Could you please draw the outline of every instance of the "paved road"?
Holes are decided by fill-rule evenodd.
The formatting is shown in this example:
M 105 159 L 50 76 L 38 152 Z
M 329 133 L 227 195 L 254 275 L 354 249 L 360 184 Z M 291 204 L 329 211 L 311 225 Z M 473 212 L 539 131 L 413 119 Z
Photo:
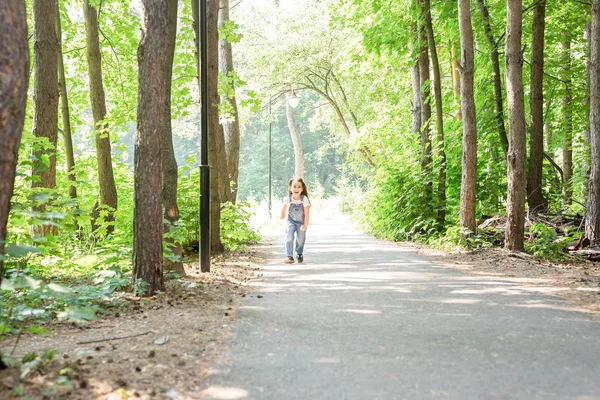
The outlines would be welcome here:
M 241 304 L 229 349 L 205 383 L 202 399 L 570 399 L 600 399 L 600 318 L 571 310 L 568 304 L 557 298 L 539 294 L 513 283 L 490 276 L 468 276 L 456 271 L 437 267 L 421 256 L 404 251 L 393 244 L 373 239 L 341 225 L 311 225 L 308 232 L 304 264 L 284 265 L 281 256 L 266 265 L 264 278 L 256 283 L 256 291 Z M 283 256 L 283 244 L 281 240 L 274 247 Z

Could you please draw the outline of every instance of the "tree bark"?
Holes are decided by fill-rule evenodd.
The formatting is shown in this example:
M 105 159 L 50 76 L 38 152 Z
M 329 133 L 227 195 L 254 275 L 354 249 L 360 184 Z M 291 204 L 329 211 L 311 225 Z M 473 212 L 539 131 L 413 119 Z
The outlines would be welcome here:
M 461 108 L 462 104 L 460 97 L 460 78 L 459 67 L 461 63 L 460 57 L 457 57 L 455 53 L 455 47 L 454 43 L 451 43 L 451 72 L 453 87 L 453 93 L 454 97 L 458 102 L 458 108 L 456 116 L 459 120 L 462 118 L 462 112 Z
M 7 236 L 7 226 L 14 186 L 19 148 L 24 124 L 29 76 L 30 57 L 28 43 L 26 4 L 21 0 L 5 0 L 0 3 L 0 14 L 2 22 L 0 26 L 0 255 L 4 255 L 5 243 Z M 3 263 L 0 258 L 0 285 L 3 277 Z
M 134 182 L 133 260 L 133 283 L 140 279 L 147 285 L 140 293 L 151 297 L 158 290 L 164 290 L 162 233 L 163 223 L 161 191 L 162 185 L 162 152 L 165 111 L 166 83 L 166 60 L 168 56 L 168 0 L 142 0 L 142 32 L 138 52 L 138 96 L 137 127 L 135 147 Z
M 303 150 L 301 141 L 297 125 L 293 108 L 289 105 L 289 100 L 292 96 L 292 89 L 286 89 L 286 100 L 285 104 L 286 112 L 286 116 L 294 150 L 295 170 L 294 176 L 302 178 L 304 177 L 304 163 Z
M 58 74 L 60 98 L 61 110 L 63 126 L 63 130 L 62 134 L 64 143 L 67 165 L 67 170 L 68 178 L 73 184 L 69 186 L 69 196 L 73 199 L 77 198 L 77 193 L 75 184 L 76 180 L 75 171 L 74 173 L 75 163 L 72 140 L 72 133 L 70 121 L 70 114 L 68 98 L 66 86 L 66 82 L 63 58 L 62 49 L 62 31 L 59 6 L 57 1 L 56 22 L 56 31 L 59 42 L 58 67 Z
M 458 0 L 458 12 L 461 47 L 460 91 L 463 131 L 462 173 L 460 199 L 460 225 L 462 229 L 461 237 L 466 238 L 476 233 L 476 193 L 477 171 L 477 141 L 476 112 L 474 96 L 474 59 L 473 36 L 470 9 L 470 0 Z
M 165 83 L 164 124 L 162 150 L 163 154 L 162 163 L 162 193 L 163 219 L 170 222 L 164 226 L 164 232 L 168 232 L 172 225 L 179 220 L 179 213 L 177 201 L 178 173 L 178 168 L 173 145 L 171 118 L 171 94 L 174 54 L 176 42 L 178 5 L 178 0 L 168 0 L 168 30 L 166 56 L 165 63 Z M 176 243 L 172 238 L 165 238 L 165 243 L 179 260 L 175 262 L 165 257 L 163 261 L 164 269 L 172 271 L 180 275 L 185 276 L 185 272 L 182 260 L 182 248 L 180 243 Z
M 546 212 L 548 205 L 543 195 L 542 188 L 543 154 L 544 148 L 543 93 L 544 49 L 545 13 L 546 5 L 545 0 L 538 2 L 533 11 L 532 32 L 532 50 L 530 94 L 530 141 L 529 145 L 530 151 L 529 169 L 527 179 L 527 199 L 530 212 Z
M 590 36 L 590 62 L 589 66 L 590 84 L 590 130 L 591 152 L 591 164 L 589 188 L 589 193 L 586 210 L 585 236 L 591 241 L 591 245 L 595 246 L 600 244 L 600 0 L 594 0 L 592 6 L 592 20 Z
M 438 229 L 442 230 L 445 224 L 446 206 L 446 160 L 443 119 L 443 111 L 441 85 L 441 75 L 432 22 L 430 0 L 424 0 L 425 14 L 425 26 L 427 33 L 428 46 L 431 56 L 431 61 L 434 79 L 434 95 L 436 114 L 436 123 L 437 143 L 436 148 L 439 161 L 437 200 L 437 217 Z
M 427 205 L 432 205 L 432 178 L 431 174 L 432 170 L 432 162 L 430 128 L 431 113 L 430 94 L 430 71 L 427 41 L 424 24 L 420 21 L 418 29 L 419 59 L 420 85 L 421 107 L 421 170 L 425 178 L 424 193 L 424 200 Z M 425 10 L 423 0 L 417 0 L 417 3 L 420 15 L 419 20 L 424 21 Z
M 500 140 L 505 156 L 508 151 L 508 140 L 505 127 L 503 105 L 503 91 L 501 79 L 500 65 L 499 60 L 498 45 L 494 39 L 491 28 L 489 12 L 484 0 L 477 0 L 484 21 L 484 29 L 487 40 L 491 48 L 491 52 L 490 55 L 494 72 L 493 77 L 495 98 L 496 114 L 497 127 Z
M 582 191 L 584 199 L 587 199 L 589 187 L 589 179 L 591 160 L 590 133 L 589 120 L 584 126 L 584 130 L 583 134 L 584 142 L 583 161 L 582 170 L 584 178 L 582 184 L 583 186 Z M 585 111 L 589 108 L 590 98 L 590 72 L 589 68 L 590 48 L 590 32 L 591 26 L 589 23 L 584 26 L 584 36 L 586 53 L 585 70 L 585 91 L 586 95 L 583 101 L 583 107 Z
M 421 107 L 420 84 L 420 78 L 419 59 L 418 50 L 417 27 L 416 21 L 411 24 L 411 34 L 410 51 L 414 58 L 414 62 L 411 68 L 411 80 L 413 92 L 413 96 L 412 119 L 411 130 L 416 137 L 420 137 L 421 125 L 422 127 L 421 118 Z
M 58 130 L 58 41 L 55 28 L 57 7 L 56 0 L 33 0 L 34 79 L 34 101 L 33 134 L 39 138 L 47 138 L 51 146 L 50 148 L 34 151 L 35 162 L 31 174 L 39 179 L 32 181 L 32 188 L 54 188 L 56 184 L 56 153 Z M 50 233 L 56 233 L 56 228 L 48 225 L 39 228 L 39 234 L 44 235 Z M 44 165 L 41 160 L 44 156 L 48 158 L 48 164 Z M 44 213 L 45 207 L 41 206 L 35 210 Z
M 111 233 L 115 226 L 110 222 L 114 221 L 114 212 L 117 208 L 117 194 L 113 171 L 109 125 L 104 121 L 107 115 L 103 84 L 97 10 L 89 4 L 89 0 L 85 0 L 83 5 L 86 29 L 87 55 L 91 105 L 95 126 L 95 141 L 98 164 L 98 174 L 100 194 L 99 205 L 109 207 L 108 213 L 104 220 L 109 223 L 106 230 Z M 97 203 L 94 211 L 93 226 L 94 231 L 98 228 L 97 217 L 99 212 Z
M 505 49 L 507 93 L 509 128 L 508 175 L 507 218 L 505 237 L 505 247 L 512 251 L 524 251 L 525 186 L 526 150 L 526 139 L 523 82 L 522 78 L 523 56 L 521 52 L 522 30 L 522 0 L 507 0 L 506 45 Z
M 564 137 L 562 152 L 563 164 L 563 194 L 565 202 L 565 207 L 571 204 L 572 196 L 573 159 L 573 133 L 571 83 L 571 40 L 562 41 L 563 59 L 562 63 L 564 76 L 563 79 L 565 83 L 563 99 L 562 100 L 562 110 Z
M 235 92 L 235 82 L 232 82 L 233 96 L 221 96 L 221 102 L 228 101 L 233 111 L 233 120 L 227 120 L 222 124 L 224 137 L 229 178 L 233 183 L 233 185 L 230 199 L 232 203 L 236 203 L 239 172 L 240 140 L 240 131 L 238 110 Z M 221 73 L 225 76 L 230 75 L 234 70 L 233 64 L 232 45 L 226 38 L 220 40 L 219 53 L 219 66 Z M 225 22 L 230 20 L 229 11 L 230 4 L 229 0 L 220 0 L 219 22 L 219 26 L 224 26 Z
M 216 255 L 223 253 L 224 249 L 220 236 L 220 204 L 229 200 L 228 193 L 230 193 L 229 180 L 222 177 L 227 175 L 227 166 L 222 131 L 219 126 L 218 102 L 219 104 L 218 83 L 218 20 L 219 0 L 209 0 L 207 6 L 207 80 L 208 100 L 209 104 L 203 106 L 208 106 L 208 142 L 209 162 L 211 166 L 210 180 L 211 214 L 211 254 Z

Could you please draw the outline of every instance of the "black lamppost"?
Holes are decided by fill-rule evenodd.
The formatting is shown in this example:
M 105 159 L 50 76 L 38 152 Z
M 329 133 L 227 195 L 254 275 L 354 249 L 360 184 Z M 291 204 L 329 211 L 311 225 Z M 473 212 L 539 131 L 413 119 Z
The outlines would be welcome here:
M 200 263 L 202 272 L 210 272 L 210 189 L 209 178 L 210 174 L 208 162 L 208 103 L 207 80 L 207 33 L 206 12 L 207 0 L 199 0 L 200 4 L 200 42 L 201 108 L 201 154 L 200 177 Z

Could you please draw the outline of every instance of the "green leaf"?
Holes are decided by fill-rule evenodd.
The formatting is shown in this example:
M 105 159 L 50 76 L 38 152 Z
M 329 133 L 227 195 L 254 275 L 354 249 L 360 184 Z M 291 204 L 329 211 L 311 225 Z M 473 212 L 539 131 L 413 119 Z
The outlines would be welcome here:
M 79 322 L 87 321 L 96 319 L 95 311 L 89 308 L 80 307 L 74 306 L 67 306 L 64 311 L 58 313 L 57 317 L 62 320 L 69 320 Z

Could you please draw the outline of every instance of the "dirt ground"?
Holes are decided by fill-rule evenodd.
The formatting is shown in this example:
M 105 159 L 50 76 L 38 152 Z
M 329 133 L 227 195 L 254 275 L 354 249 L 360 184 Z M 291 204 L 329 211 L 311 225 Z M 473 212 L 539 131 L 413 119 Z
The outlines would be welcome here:
M 245 296 L 250 296 L 248 282 L 261 276 L 260 268 L 271 256 L 268 244 L 250 247 L 247 252 L 228 259 L 214 262 L 210 274 L 201 274 L 197 263 L 187 264 L 188 281 L 183 284 L 171 280 L 166 294 L 150 299 L 132 299 L 126 310 L 105 315 L 100 320 L 85 324 L 63 323 L 51 323 L 52 335 L 23 335 L 15 348 L 15 336 L 1 343 L 0 350 L 19 356 L 33 351 L 39 354 L 49 348 L 59 352 L 52 362 L 21 380 L 16 370 L 0 370 L 0 398 L 67 399 L 199 399 L 201 383 L 210 371 L 211 366 L 224 347 L 234 321 L 238 304 Z M 437 251 L 410 244 L 400 244 L 406 249 L 427 256 L 440 267 L 458 269 L 468 274 L 489 274 L 537 288 L 540 292 L 564 297 L 575 308 L 600 315 L 600 264 L 584 261 L 567 264 L 556 264 L 540 261 L 526 254 L 515 254 L 496 249 L 448 252 Z M 24 395 L 20 397 L 15 394 L 15 388 L 22 385 Z M 65 377 L 72 386 L 56 383 Z

